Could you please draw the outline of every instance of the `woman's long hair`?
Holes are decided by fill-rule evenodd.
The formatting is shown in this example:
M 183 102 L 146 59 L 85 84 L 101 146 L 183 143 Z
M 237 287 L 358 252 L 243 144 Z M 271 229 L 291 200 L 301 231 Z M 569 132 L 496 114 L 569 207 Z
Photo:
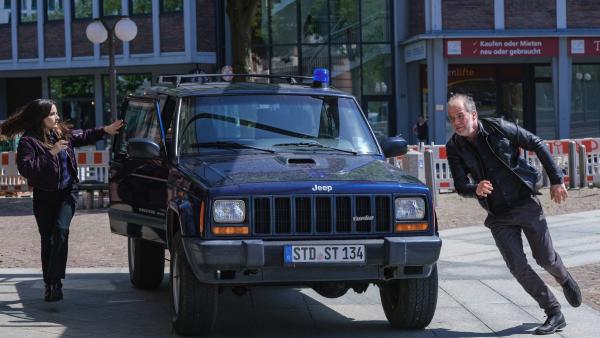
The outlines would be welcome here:
M 19 109 L 16 113 L 10 116 L 5 122 L 0 125 L 0 134 L 4 135 L 10 138 L 18 134 L 31 131 L 47 146 L 53 147 L 48 138 L 48 134 L 44 126 L 43 120 L 50 115 L 52 106 L 56 106 L 56 101 L 49 99 L 35 99 Z M 58 139 L 65 139 L 69 138 L 71 125 L 64 122 L 59 122 L 58 127 L 53 130 Z

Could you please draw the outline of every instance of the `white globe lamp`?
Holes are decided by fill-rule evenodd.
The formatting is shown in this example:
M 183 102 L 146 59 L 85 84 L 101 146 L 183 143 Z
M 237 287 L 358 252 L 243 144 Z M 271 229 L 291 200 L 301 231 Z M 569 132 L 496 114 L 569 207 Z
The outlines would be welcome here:
M 107 40 L 108 36 L 108 32 L 101 21 L 95 20 L 88 25 L 86 29 L 86 35 L 89 40 L 94 44 L 98 44 L 102 43 Z
M 132 40 L 136 37 L 137 33 L 137 25 L 132 20 L 127 17 L 123 17 L 117 22 L 115 26 L 115 34 L 120 41 L 128 42 Z

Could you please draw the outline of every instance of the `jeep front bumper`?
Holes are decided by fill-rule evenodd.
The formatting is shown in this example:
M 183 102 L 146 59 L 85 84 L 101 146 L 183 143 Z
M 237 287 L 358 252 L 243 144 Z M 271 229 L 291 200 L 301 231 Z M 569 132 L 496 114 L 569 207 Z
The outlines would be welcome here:
M 238 240 L 201 240 L 197 238 L 184 238 L 184 246 L 187 258 L 197 278 L 203 283 L 234 284 L 289 283 L 297 283 L 321 281 L 363 281 L 372 282 L 390 279 L 407 278 L 427 278 L 439 257 L 442 241 L 438 236 L 420 236 L 418 237 L 386 237 L 382 239 L 341 240 L 267 241 L 258 239 Z M 289 245 L 365 245 L 365 262 L 357 263 L 285 263 L 284 258 L 284 246 Z

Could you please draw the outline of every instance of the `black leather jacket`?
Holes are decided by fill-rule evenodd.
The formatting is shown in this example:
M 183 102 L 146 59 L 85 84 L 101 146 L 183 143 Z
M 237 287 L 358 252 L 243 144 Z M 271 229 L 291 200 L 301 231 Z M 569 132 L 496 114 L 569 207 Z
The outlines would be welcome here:
M 481 118 L 479 122 L 479 127 L 486 144 L 495 156 L 530 189 L 533 194 L 537 193 L 536 184 L 540 174 L 535 168 L 528 164 L 524 158 L 519 156 L 519 148 L 535 152 L 548 175 L 551 184 L 560 184 L 564 181 L 562 173 L 556 165 L 545 144 L 539 137 L 520 127 L 515 123 L 496 118 Z M 456 191 L 463 197 L 478 197 L 475 193 L 477 185 L 481 180 L 485 179 L 478 158 L 473 152 L 473 148 L 468 146 L 466 138 L 454 133 L 446 145 L 448 160 Z M 518 187 L 502 186 L 503 190 L 507 193 L 509 199 L 517 199 Z M 485 198 L 478 198 L 481 205 L 489 211 Z

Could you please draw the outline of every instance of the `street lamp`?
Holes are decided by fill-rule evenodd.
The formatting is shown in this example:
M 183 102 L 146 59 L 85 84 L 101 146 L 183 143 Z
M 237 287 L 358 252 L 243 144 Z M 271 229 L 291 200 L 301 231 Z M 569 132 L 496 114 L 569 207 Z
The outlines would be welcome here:
M 109 28 L 104 20 L 96 18 L 86 27 L 86 36 L 93 44 L 100 44 L 108 39 L 109 67 L 109 71 L 110 89 L 109 87 L 111 116 L 113 121 L 117 119 L 117 108 L 116 85 L 116 72 L 114 56 L 114 38 L 115 36 L 120 40 L 124 42 L 128 42 L 134 39 L 137 34 L 137 24 L 128 17 L 124 16 L 112 27 Z

